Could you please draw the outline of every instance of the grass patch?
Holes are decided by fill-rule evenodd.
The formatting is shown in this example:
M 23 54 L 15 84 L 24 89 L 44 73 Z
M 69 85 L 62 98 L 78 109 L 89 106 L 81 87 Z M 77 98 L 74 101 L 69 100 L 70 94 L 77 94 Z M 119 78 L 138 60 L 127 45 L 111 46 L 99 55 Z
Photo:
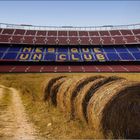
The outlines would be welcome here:
M 10 91 L 8 89 L 4 88 L 3 91 L 3 93 L 0 93 L 2 97 L 0 100 L 0 138 L 4 136 L 4 133 L 3 135 L 2 130 L 5 126 L 3 123 L 3 116 L 8 109 L 8 108 L 11 103 L 11 94 L 9 93 Z
M 4 90 L 2 94 L 4 94 L 1 96 L 3 96 L 1 100 L 0 107 L 0 114 L 2 114 L 4 110 L 5 111 L 7 109 L 11 102 L 11 95 L 9 94 L 10 90 L 6 88 L 4 88 Z

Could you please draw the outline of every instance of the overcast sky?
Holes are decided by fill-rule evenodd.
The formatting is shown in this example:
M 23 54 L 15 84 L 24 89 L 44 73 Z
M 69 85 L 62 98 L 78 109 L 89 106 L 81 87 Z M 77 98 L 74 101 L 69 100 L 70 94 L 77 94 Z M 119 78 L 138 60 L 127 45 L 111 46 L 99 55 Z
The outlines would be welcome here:
M 125 24 L 140 23 L 140 1 L 19 1 L 21 2 L 15 1 L 0 1 L 0 22 L 3 23 L 11 23 L 24 24 L 43 25 L 54 26 L 52 25 L 61 26 L 88 26 L 107 25 L 116 25 Z

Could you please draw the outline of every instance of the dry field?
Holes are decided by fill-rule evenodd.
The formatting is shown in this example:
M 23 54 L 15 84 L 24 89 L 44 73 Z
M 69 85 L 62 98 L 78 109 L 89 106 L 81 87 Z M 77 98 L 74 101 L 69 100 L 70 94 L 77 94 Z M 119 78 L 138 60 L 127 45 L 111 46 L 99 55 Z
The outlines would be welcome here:
M 140 137 L 140 128 L 139 124 L 140 116 L 140 93 L 139 95 L 140 87 L 140 73 L 104 73 L 100 74 L 96 73 L 92 74 L 86 73 L 61 74 L 57 73 L 58 74 L 0 74 L 0 84 L 7 87 L 11 87 L 15 88 L 20 91 L 21 97 L 27 113 L 29 116 L 30 120 L 36 127 L 39 137 L 48 138 L 64 138 L 73 139 L 77 138 L 81 139 L 98 138 L 131 138 Z M 124 92 L 124 96 L 119 96 L 121 92 L 122 95 Z M 134 93 L 132 97 L 132 92 Z M 128 96 L 125 95 L 126 92 Z

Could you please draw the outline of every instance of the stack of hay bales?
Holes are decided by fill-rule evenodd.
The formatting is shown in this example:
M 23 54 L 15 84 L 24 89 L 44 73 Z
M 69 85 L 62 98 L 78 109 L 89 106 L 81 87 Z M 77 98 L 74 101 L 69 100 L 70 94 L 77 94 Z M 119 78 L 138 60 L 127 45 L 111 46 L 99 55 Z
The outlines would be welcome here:
M 58 80 L 66 77 L 67 76 L 57 76 L 55 77 L 46 79 L 43 83 L 41 89 L 42 87 L 44 97 L 44 101 L 48 101 L 50 99 L 50 95 L 51 89 L 54 83 Z
M 117 77 L 92 76 L 73 77 L 58 76 L 60 77 L 55 77 L 46 81 L 43 87 L 44 97 L 45 100 L 51 101 L 53 105 L 58 106 L 59 109 L 73 118 L 77 118 L 88 123 L 92 127 L 100 134 L 107 138 L 111 132 L 114 138 L 121 138 L 119 137 L 128 138 L 140 138 L 140 82 L 129 81 L 123 78 Z
M 116 81 L 122 78 L 118 77 L 110 76 L 112 77 L 103 77 L 96 79 L 96 80 L 85 85 L 79 93 L 75 99 L 75 108 L 74 106 L 76 115 L 80 120 L 84 121 L 86 120 L 87 122 L 87 106 L 90 99 L 93 95 L 99 88 L 107 83 L 109 84 L 110 83 L 113 81 Z

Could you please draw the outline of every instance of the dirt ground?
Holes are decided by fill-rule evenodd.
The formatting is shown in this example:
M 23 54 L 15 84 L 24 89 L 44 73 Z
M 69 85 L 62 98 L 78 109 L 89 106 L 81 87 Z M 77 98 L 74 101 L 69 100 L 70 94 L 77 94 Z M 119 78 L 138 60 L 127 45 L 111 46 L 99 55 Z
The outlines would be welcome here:
M 6 106 L 6 109 L 0 108 L 0 138 L 5 139 L 9 138 L 10 139 L 16 140 L 23 139 L 27 140 L 32 140 L 36 139 L 35 132 L 36 134 L 35 129 L 33 125 L 29 120 L 25 111 L 25 109 L 20 96 L 19 95 L 19 91 L 13 88 L 9 88 L 5 90 L 6 87 L 2 86 L 0 86 L 0 105 Z M 10 94 L 6 96 L 9 96 L 8 102 L 4 101 L 6 100 L 2 98 L 7 95 L 4 94 Z M 7 92 L 9 93 L 6 93 Z
M 49 105 L 42 100 L 43 94 L 41 88 L 41 86 L 44 80 L 50 77 L 61 75 L 71 76 L 78 77 L 85 75 L 89 76 L 93 75 L 114 76 L 120 76 L 132 81 L 140 81 L 140 73 L 83 73 L 69 73 L 61 74 L 63 73 L 43 74 L 39 74 L 36 73 L 32 74 L 0 74 L 0 84 L 8 87 L 9 92 L 5 95 L 9 97 L 4 97 L 5 93 L 5 88 L 1 86 L 0 91 L 0 138 L 27 139 L 53 138 L 68 139 L 91 139 L 99 137 L 88 125 L 83 123 L 78 120 L 71 120 L 57 109 Z

